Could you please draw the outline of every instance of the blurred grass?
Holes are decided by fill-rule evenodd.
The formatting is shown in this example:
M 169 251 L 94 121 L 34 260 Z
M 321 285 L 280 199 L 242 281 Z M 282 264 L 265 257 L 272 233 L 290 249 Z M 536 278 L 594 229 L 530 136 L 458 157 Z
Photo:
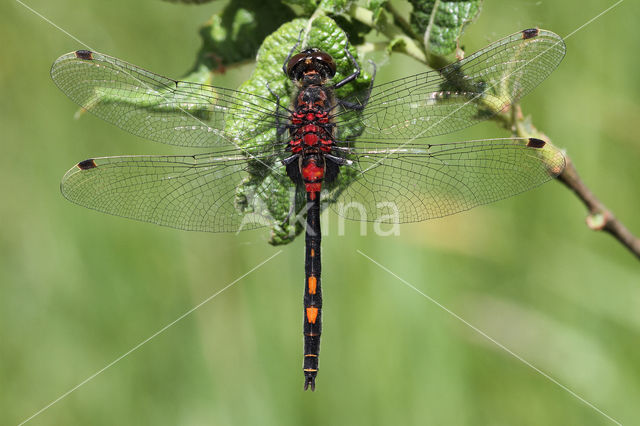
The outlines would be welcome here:
M 551 183 L 524 195 L 449 218 L 403 226 L 398 237 L 359 236 L 359 224 L 347 224 L 345 237 L 337 234 L 337 218 L 332 216 L 324 245 L 325 323 L 317 392 L 302 393 L 301 352 L 303 240 L 283 248 L 283 253 L 31 421 L 33 425 L 118 424 L 191 425 L 298 424 L 597 425 L 611 422 L 452 317 L 356 252 L 361 250 L 626 425 L 638 422 L 640 393 L 640 274 L 637 261 L 610 237 L 586 230 L 582 205 L 560 185 Z M 13 1 L 0 4 L 0 127 L 1 131 L 0 276 L 0 424 L 17 424 L 278 250 L 266 244 L 267 235 L 259 230 L 238 235 L 188 233 L 104 215 L 69 204 L 58 192 L 61 175 L 78 160 L 101 155 L 177 152 L 172 148 L 140 140 L 91 116 L 74 121 L 75 106 L 50 82 L 48 70 L 55 57 L 82 46 Z M 568 54 L 560 68 L 522 103 L 525 112 L 573 158 L 584 180 L 636 234 L 639 230 L 640 139 L 634 123 L 640 118 L 637 43 L 638 2 L 628 1 L 567 40 Z M 171 77 L 189 70 L 199 45 L 196 30 L 220 5 L 188 7 L 154 1 L 33 1 L 28 4 L 93 48 Z M 609 5 L 596 1 L 543 2 L 502 0 L 486 2 L 480 18 L 468 30 L 462 42 L 469 54 L 499 37 L 536 25 L 566 35 Z M 379 82 L 422 70 L 416 63 L 398 56 L 382 69 Z M 489 122 L 450 139 L 506 135 Z M 247 77 L 250 66 L 218 78 L 216 84 L 234 88 Z

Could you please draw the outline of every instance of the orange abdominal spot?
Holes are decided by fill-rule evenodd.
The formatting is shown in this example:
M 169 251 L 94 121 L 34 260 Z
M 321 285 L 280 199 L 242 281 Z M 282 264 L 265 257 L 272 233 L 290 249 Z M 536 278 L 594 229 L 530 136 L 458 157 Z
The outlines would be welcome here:
M 317 318 L 318 312 L 318 308 L 312 307 L 308 307 L 310 308 L 306 308 L 306 314 L 308 322 L 312 324 L 315 324 Z
M 317 278 L 313 276 L 310 276 L 308 280 L 308 289 L 310 294 L 316 294 L 317 284 Z

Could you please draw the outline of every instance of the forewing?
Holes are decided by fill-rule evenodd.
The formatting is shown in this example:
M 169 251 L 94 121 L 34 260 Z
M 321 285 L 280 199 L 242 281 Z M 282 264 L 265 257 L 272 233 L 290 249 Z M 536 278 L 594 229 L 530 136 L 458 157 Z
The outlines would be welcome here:
M 395 140 L 400 143 L 419 141 L 424 138 L 456 131 L 486 119 L 506 109 L 539 84 L 558 66 L 565 53 L 565 45 L 561 37 L 554 33 L 543 30 L 531 29 L 514 34 L 496 42 L 466 58 L 436 71 L 431 71 L 411 76 L 373 87 L 368 103 L 361 118 L 348 118 L 347 109 L 342 108 L 337 114 L 339 140 L 346 142 L 349 137 L 340 135 L 340 128 L 359 125 L 364 127 L 361 137 L 360 147 L 369 142 L 384 140 Z M 366 100 L 366 93 L 352 97 L 349 102 L 364 104 Z
M 288 178 L 264 166 L 278 167 L 276 156 L 265 156 L 248 161 L 244 156 L 231 153 L 227 156 L 212 154 L 192 156 L 130 156 L 95 158 L 80 162 L 64 175 L 61 185 L 62 194 L 69 200 L 83 206 L 111 214 L 186 230 L 218 232 L 236 231 L 255 228 L 275 223 L 278 219 L 273 216 L 276 207 L 283 203 L 282 189 L 292 185 Z
M 350 219 L 395 223 L 416 222 L 450 215 L 515 195 L 537 186 L 555 177 L 564 169 L 565 161 L 563 154 L 556 148 L 538 139 L 506 138 L 431 145 L 413 144 L 394 149 L 368 150 L 360 151 L 345 149 L 342 154 L 354 162 L 349 166 L 342 166 L 353 177 L 349 187 L 334 189 L 341 191 L 333 208 L 341 215 Z
M 84 109 L 113 124 L 133 134 L 159 142 L 180 146 L 217 148 L 215 147 L 242 146 L 242 141 L 255 135 L 257 125 L 273 128 L 276 124 L 276 102 L 253 94 L 189 82 L 173 80 L 153 73 L 113 57 L 90 51 L 76 51 L 62 56 L 55 61 L 51 70 L 52 79 L 63 92 Z M 231 130 L 229 123 L 237 123 Z

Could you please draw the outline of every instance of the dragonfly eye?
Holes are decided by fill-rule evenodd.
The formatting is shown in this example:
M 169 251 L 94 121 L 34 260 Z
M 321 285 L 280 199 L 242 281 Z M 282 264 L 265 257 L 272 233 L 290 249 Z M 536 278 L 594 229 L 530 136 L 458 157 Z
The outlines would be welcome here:
M 301 80 L 305 74 L 312 73 L 320 74 L 322 79 L 330 79 L 336 74 L 336 64 L 332 57 L 328 54 L 316 48 L 311 48 L 305 50 L 302 52 L 293 56 L 289 61 L 287 67 L 287 74 L 291 80 Z

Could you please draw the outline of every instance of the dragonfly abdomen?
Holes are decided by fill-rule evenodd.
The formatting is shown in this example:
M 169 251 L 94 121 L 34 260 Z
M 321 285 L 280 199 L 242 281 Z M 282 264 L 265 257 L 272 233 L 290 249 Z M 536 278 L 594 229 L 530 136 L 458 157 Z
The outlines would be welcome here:
M 307 216 L 305 241 L 306 245 L 305 254 L 305 288 L 303 301 L 304 309 L 303 325 L 304 345 L 304 353 L 303 370 L 305 377 L 304 389 L 315 390 L 315 380 L 318 369 L 318 359 L 320 346 L 322 298 L 321 287 L 321 242 L 320 219 L 320 203 L 319 196 L 312 196 L 313 192 L 307 192 Z

